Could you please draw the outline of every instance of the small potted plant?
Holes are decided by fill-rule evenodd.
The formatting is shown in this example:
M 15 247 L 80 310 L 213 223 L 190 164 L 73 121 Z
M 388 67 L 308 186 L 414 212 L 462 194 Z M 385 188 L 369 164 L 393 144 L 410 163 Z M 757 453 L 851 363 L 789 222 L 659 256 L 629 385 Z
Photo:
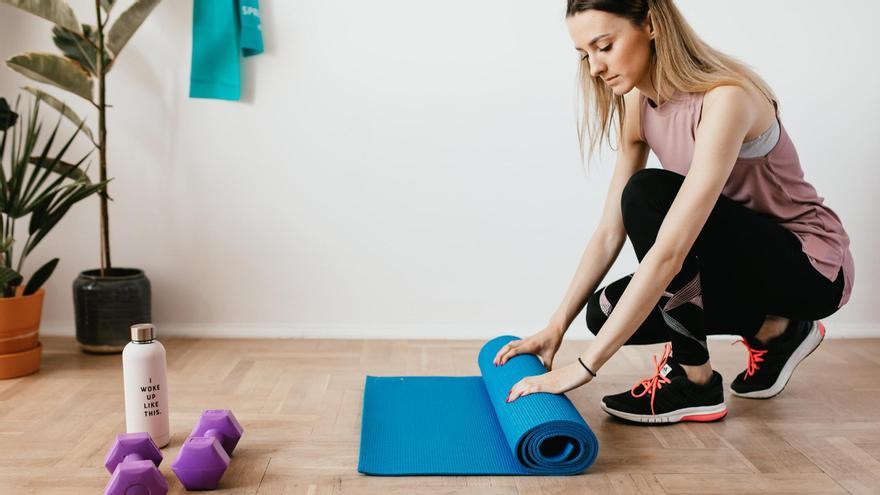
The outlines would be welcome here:
M 81 24 L 72 7 L 64 0 L 27 1 L 17 0 L 0 0 L 8 4 L 53 23 L 52 39 L 61 54 L 31 52 L 13 56 L 5 62 L 11 69 L 37 82 L 52 85 L 84 99 L 95 109 L 98 117 L 98 131 L 95 135 L 85 126 L 82 131 L 89 136 L 99 154 L 99 176 L 101 181 L 107 181 L 107 123 L 106 77 L 128 42 L 161 0 L 136 0 L 123 10 L 115 8 L 116 0 L 94 0 L 88 3 L 96 24 Z M 100 206 L 100 268 L 83 270 L 73 284 L 73 291 L 77 340 L 84 351 L 95 353 L 119 353 L 128 342 L 130 325 L 151 320 L 151 289 L 149 280 L 142 269 L 112 266 L 110 245 L 109 193 L 106 186 L 99 192 Z M 58 109 L 64 104 L 40 89 L 26 87 L 25 89 Z M 79 125 L 83 121 L 68 108 L 64 115 Z
M 53 152 L 53 144 L 62 139 L 59 134 L 60 116 L 50 135 L 38 149 L 42 127 L 39 121 L 40 98 L 35 100 L 25 123 L 18 121 L 18 98 L 15 110 L 10 109 L 6 100 L 0 97 L 0 211 L 0 346 L 0 379 L 11 378 L 37 372 L 42 348 L 38 338 L 44 292 L 42 286 L 50 276 L 59 262 L 59 258 L 53 258 L 34 271 L 26 283 L 22 274 L 25 260 L 74 204 L 96 193 L 104 186 L 104 182 L 93 184 L 81 167 L 89 154 L 72 164 L 63 161 L 63 157 L 79 132 L 79 128 L 63 144 L 57 152 Z M 17 231 L 25 241 L 20 247 L 16 244 L 16 225 L 29 216 L 26 229 Z M 19 251 L 17 260 L 14 252 Z

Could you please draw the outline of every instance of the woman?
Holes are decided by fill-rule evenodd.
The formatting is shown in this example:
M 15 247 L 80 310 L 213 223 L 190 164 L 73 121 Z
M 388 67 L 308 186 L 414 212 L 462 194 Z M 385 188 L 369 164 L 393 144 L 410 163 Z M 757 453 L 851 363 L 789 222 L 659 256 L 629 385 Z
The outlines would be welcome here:
M 784 388 L 797 364 L 817 347 L 825 335 L 820 319 L 832 314 L 849 300 L 855 274 L 847 235 L 839 219 L 804 178 L 795 148 L 779 119 L 776 97 L 764 81 L 746 66 L 706 45 L 691 29 L 671 0 L 569 0 L 565 21 L 580 57 L 585 104 L 594 103 L 598 125 L 590 126 L 589 107 L 579 128 L 583 150 L 585 128 L 589 131 L 590 151 L 607 136 L 615 114 L 619 139 L 618 157 L 599 225 L 588 244 L 564 300 L 546 328 L 524 340 L 512 341 L 496 354 L 496 366 L 521 353 L 538 354 L 550 372 L 521 380 L 510 391 L 508 402 L 535 392 L 562 393 L 589 382 L 621 345 L 668 342 L 652 376 L 638 382 L 631 390 L 602 398 L 602 408 L 616 417 L 643 423 L 720 420 L 727 414 L 721 375 L 710 366 L 706 334 L 738 334 L 748 351 L 748 365 L 729 386 L 735 395 L 752 398 L 772 398 Z M 597 337 L 576 362 L 554 370 L 552 363 L 565 331 L 586 303 L 587 326 Z M 616 258 L 628 235 L 640 261 L 636 272 L 593 293 Z M 657 155 L 664 169 L 645 169 L 649 148 Z

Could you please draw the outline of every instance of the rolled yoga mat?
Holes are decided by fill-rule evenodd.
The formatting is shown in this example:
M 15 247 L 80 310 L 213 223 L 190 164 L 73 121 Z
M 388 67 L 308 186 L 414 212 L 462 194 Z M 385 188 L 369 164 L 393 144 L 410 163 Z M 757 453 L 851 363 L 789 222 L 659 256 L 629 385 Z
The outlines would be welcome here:
M 481 376 L 463 377 L 434 377 L 414 376 L 388 377 L 366 376 L 364 396 L 358 471 L 365 474 L 393 476 L 406 475 L 570 475 L 582 472 L 595 462 L 599 444 L 594 434 L 568 398 L 561 394 L 539 393 L 527 395 L 507 404 L 508 391 L 522 378 L 546 373 L 546 369 L 536 356 L 529 354 L 515 356 L 500 367 L 494 367 L 493 360 L 499 349 L 517 336 L 501 336 L 487 342 L 480 350 L 478 360 Z

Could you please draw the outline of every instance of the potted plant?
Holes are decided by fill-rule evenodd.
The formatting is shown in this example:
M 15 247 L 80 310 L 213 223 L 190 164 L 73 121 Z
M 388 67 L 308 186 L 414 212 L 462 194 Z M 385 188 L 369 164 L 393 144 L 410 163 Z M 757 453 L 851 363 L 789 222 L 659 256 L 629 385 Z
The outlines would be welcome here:
M 87 175 L 80 167 L 90 153 L 71 165 L 62 158 L 79 132 L 79 127 L 57 152 L 52 152 L 53 143 L 59 140 L 60 116 L 49 137 L 38 151 L 42 126 L 39 122 L 39 97 L 35 100 L 24 126 L 18 122 L 18 99 L 14 111 L 10 109 L 6 100 L 0 97 L 0 219 L 3 228 L 0 232 L 0 379 L 22 376 L 38 370 L 42 348 L 38 339 L 44 292 L 42 286 L 57 266 L 60 258 L 53 258 L 34 271 L 26 284 L 22 274 L 25 260 L 74 204 L 99 191 L 106 183 L 92 184 Z M 29 216 L 26 231 L 19 230 L 19 234 L 27 234 L 16 261 L 16 223 Z
M 100 192 L 100 268 L 82 271 L 73 285 L 77 341 L 85 352 L 120 352 L 129 339 L 129 325 L 152 320 L 150 283 L 143 271 L 136 268 L 113 267 L 111 259 L 108 204 L 109 197 L 106 185 L 108 146 L 106 124 L 108 105 L 106 99 L 106 77 L 126 44 L 161 0 L 137 0 L 127 9 L 117 15 L 112 10 L 116 0 L 93 0 L 95 25 L 81 24 L 70 5 L 64 0 L 0 0 L 53 23 L 53 41 L 63 54 L 39 53 L 26 53 L 13 56 L 5 62 L 12 69 L 33 80 L 58 87 L 82 98 L 95 108 L 98 115 L 98 132 L 96 137 L 86 126 L 82 127 L 99 153 L 99 175 L 104 187 Z M 82 126 L 82 119 L 60 101 L 38 89 L 25 88 L 57 108 L 66 108 L 63 114 L 77 124 Z

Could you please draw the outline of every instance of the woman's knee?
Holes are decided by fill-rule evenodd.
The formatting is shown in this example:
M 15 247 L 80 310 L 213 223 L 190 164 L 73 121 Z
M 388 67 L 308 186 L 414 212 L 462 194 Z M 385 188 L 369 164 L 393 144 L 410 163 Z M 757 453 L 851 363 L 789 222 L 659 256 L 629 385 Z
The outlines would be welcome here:
M 673 199 L 680 185 L 683 177 L 673 172 L 655 168 L 646 168 L 636 172 L 630 177 L 621 194 L 621 210 L 625 226 L 632 223 L 634 213 L 650 207 L 650 201 L 658 197 L 662 198 L 670 195 L 664 193 L 670 192 Z
M 601 300 L 604 296 L 604 289 L 601 289 L 593 294 L 588 301 L 586 309 L 586 321 L 588 329 L 596 336 L 604 324 L 608 317 L 607 309 L 604 306 Z

